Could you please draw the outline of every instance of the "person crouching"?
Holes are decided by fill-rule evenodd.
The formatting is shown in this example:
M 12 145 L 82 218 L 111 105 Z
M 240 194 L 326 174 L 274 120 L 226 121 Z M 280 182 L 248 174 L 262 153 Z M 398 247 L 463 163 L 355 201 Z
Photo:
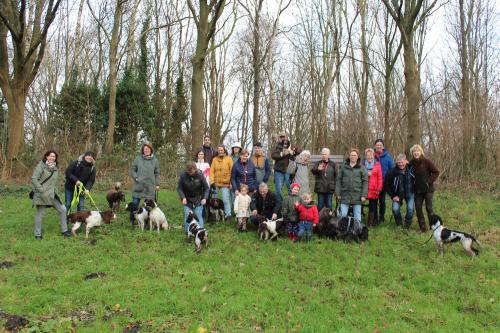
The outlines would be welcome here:
M 318 207 L 314 204 L 311 193 L 303 193 L 301 201 L 295 203 L 295 208 L 299 214 L 299 224 L 298 241 L 301 241 L 305 232 L 306 234 L 306 241 L 310 241 L 311 235 L 312 225 L 316 226 L 319 221 Z

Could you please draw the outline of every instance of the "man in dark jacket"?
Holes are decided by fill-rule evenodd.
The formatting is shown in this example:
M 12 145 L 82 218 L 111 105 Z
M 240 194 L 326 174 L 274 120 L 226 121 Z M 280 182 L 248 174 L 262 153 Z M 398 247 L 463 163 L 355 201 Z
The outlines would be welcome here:
M 323 148 L 321 151 L 322 159 L 314 164 L 312 170 L 311 170 L 315 177 L 315 185 L 314 190 L 317 194 L 318 198 L 318 211 L 325 207 L 332 209 L 332 198 L 335 191 L 336 184 L 337 170 L 336 164 L 329 158 L 330 154 L 330 150 L 327 148 Z
M 211 145 L 211 140 L 210 136 L 206 135 L 204 138 L 202 147 L 200 147 L 200 150 L 204 152 L 204 158 L 205 162 L 209 164 L 211 167 L 212 159 L 217 156 L 217 152 Z M 197 160 L 197 156 L 195 156 L 194 158 L 196 162 Z
M 194 212 L 198 219 L 198 223 L 202 228 L 204 226 L 203 217 L 203 206 L 205 205 L 209 195 L 209 186 L 204 176 L 197 168 L 195 162 L 189 162 L 186 166 L 186 171 L 181 174 L 178 182 L 177 191 L 184 208 L 184 225 L 186 234 L 188 233 L 189 227 L 187 220 L 190 211 Z
M 377 139 L 374 144 L 375 156 L 376 161 L 380 163 L 382 171 L 382 177 L 384 181 L 389 171 L 390 171 L 395 167 L 392 157 L 384 147 L 384 141 L 381 139 Z M 379 203 L 379 223 L 383 223 L 385 214 L 386 205 L 385 201 L 386 197 L 386 192 L 384 188 L 379 194 L 378 205 Z
M 271 155 L 271 156 L 274 161 L 274 181 L 276 192 L 277 201 L 282 202 L 282 189 L 284 184 L 287 189 L 288 193 L 290 193 L 290 176 L 287 172 L 290 157 L 292 153 L 288 138 L 285 132 L 281 132 L 279 135 L 279 139 L 277 144 Z
M 414 176 L 412 170 L 408 165 L 408 162 L 405 154 L 399 154 L 397 157 L 397 164 L 386 176 L 384 184 L 384 188 L 389 195 L 393 202 L 392 207 L 393 216 L 397 225 L 402 225 L 401 207 L 404 201 L 406 201 L 407 208 L 404 227 L 408 229 L 412 222 L 414 207 L 414 190 L 413 186 L 414 180 Z
M 85 196 L 91 189 L 95 181 L 96 172 L 95 163 L 95 154 L 91 151 L 87 151 L 76 160 L 70 163 L 66 170 L 65 195 L 65 201 L 67 212 L 69 213 L 74 194 L 75 186 L 79 187 L 81 183 L 85 187 L 86 191 L 81 193 L 77 207 L 77 211 L 80 211 L 84 209 L 84 200 Z
M 250 220 L 253 224 L 258 225 L 259 221 L 256 217 L 257 214 L 265 216 L 267 219 L 276 220 L 281 209 L 281 203 L 276 200 L 276 196 L 271 192 L 269 190 L 267 184 L 261 183 L 259 186 L 259 190 L 252 195 L 252 199 L 250 204 L 250 208 L 251 212 Z

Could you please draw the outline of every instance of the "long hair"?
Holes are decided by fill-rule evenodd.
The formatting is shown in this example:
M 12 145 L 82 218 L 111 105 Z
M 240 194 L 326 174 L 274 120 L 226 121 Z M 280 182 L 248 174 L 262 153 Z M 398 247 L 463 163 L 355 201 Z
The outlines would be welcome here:
M 43 156 L 42 161 L 43 162 L 45 163 L 47 161 L 47 157 L 52 153 L 54 153 L 56 157 L 55 162 L 57 166 L 58 162 L 58 153 L 54 150 L 49 150 L 45 152 Z

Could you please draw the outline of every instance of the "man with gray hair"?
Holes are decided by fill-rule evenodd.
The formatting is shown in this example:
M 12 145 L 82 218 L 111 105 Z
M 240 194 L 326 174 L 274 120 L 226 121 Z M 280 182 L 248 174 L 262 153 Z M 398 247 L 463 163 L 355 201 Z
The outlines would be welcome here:
M 315 181 L 314 192 L 316 192 L 318 197 L 318 211 L 325 207 L 332 209 L 332 200 L 336 185 L 337 171 L 336 164 L 330 158 L 330 150 L 327 148 L 323 148 L 321 151 L 322 158 L 320 161 L 316 162 L 312 169 L 312 172 L 315 177 Z
M 412 170 L 408 165 L 408 161 L 405 154 L 398 154 L 396 161 L 396 165 L 387 175 L 384 182 L 384 187 L 393 202 L 392 205 L 392 211 L 397 225 L 403 225 L 402 221 L 401 206 L 403 205 L 403 201 L 406 201 L 406 213 L 404 227 L 409 229 L 412 222 L 414 209 L 414 186 L 413 186 L 415 178 Z
M 281 202 L 277 200 L 275 194 L 269 191 L 267 183 L 261 183 L 259 186 L 258 191 L 254 192 L 251 198 L 250 208 L 251 212 L 250 220 L 253 224 L 258 225 L 259 221 L 257 218 L 257 215 L 263 215 L 268 219 L 275 220 L 278 216 L 281 210 Z

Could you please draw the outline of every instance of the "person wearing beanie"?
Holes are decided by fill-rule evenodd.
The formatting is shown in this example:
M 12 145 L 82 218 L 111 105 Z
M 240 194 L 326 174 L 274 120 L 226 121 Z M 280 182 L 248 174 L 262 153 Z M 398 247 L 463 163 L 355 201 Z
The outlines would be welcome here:
M 295 208 L 295 204 L 300 201 L 300 194 L 301 186 L 297 183 L 293 183 L 290 187 L 291 191 L 290 195 L 284 200 L 281 210 L 283 218 L 287 224 L 287 230 L 288 238 L 293 241 L 298 241 L 299 225 L 299 216 L 297 211 Z
M 374 146 L 375 156 L 375 160 L 380 163 L 382 171 L 382 181 L 384 182 L 387 175 L 389 171 L 393 170 L 395 166 L 393 159 L 393 157 L 389 154 L 385 148 L 384 141 L 380 138 L 375 141 Z M 386 205 L 385 201 L 386 195 L 386 191 L 384 187 L 379 194 L 378 203 L 379 208 L 377 224 L 381 224 L 385 221 L 384 217 L 385 215 Z
M 154 155 L 154 151 L 152 145 L 148 143 L 144 143 L 141 148 L 141 154 L 136 157 L 132 164 L 130 175 L 134 182 L 132 192 L 133 203 L 138 207 L 141 199 L 151 199 L 155 200 L 156 191 L 160 189 L 160 172 L 159 161 Z
M 78 159 L 71 162 L 65 172 L 66 176 L 65 187 L 65 205 L 68 212 L 69 212 L 73 198 L 75 186 L 80 186 L 81 183 L 85 187 L 86 191 L 80 195 L 77 207 L 77 211 L 80 211 L 84 209 L 84 202 L 85 196 L 92 187 L 95 181 L 96 172 L 95 163 L 96 158 L 95 153 L 91 151 L 88 151 L 81 155 L 80 155 Z

